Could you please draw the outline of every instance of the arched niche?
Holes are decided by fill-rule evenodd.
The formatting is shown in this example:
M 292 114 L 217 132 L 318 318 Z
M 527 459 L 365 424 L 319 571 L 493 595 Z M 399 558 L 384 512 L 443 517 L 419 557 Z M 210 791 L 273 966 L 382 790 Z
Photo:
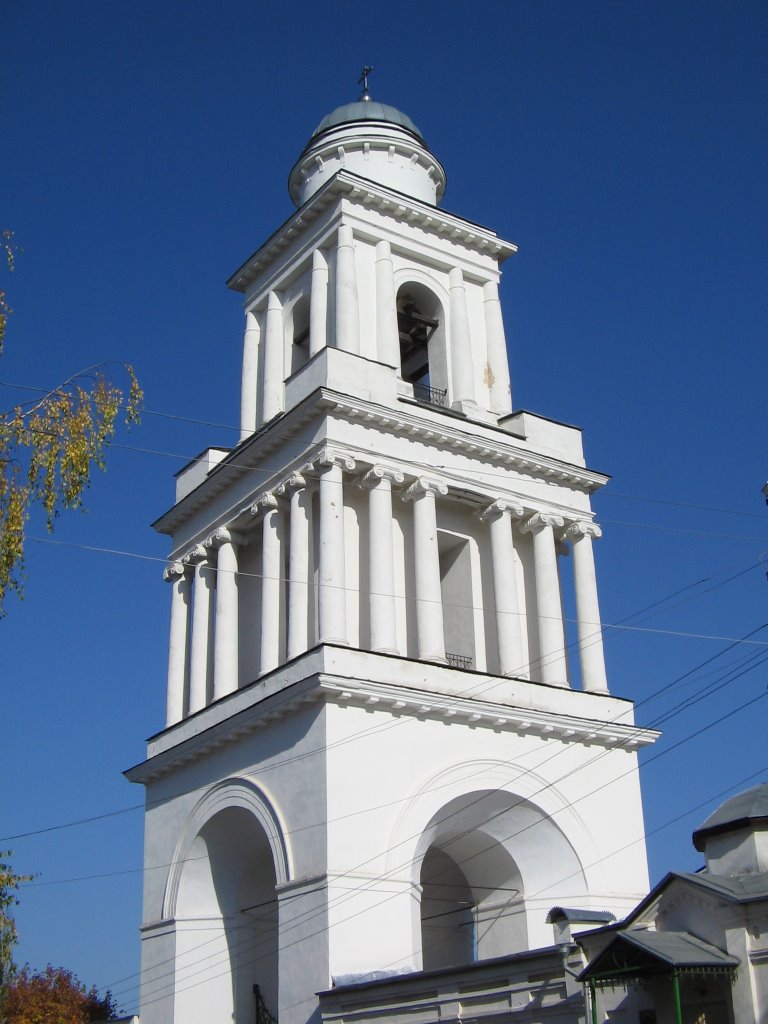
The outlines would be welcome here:
M 564 894 L 578 901 L 586 892 L 584 874 L 576 851 L 556 823 L 537 804 L 504 790 L 480 790 L 455 797 L 435 812 L 420 836 L 413 861 L 413 881 L 422 891 L 419 918 L 424 968 L 429 969 L 520 952 L 551 941 L 551 931 L 546 924 L 546 912 Z
M 430 395 L 448 394 L 448 367 L 445 307 L 435 292 L 425 284 L 416 280 L 406 280 L 399 285 L 396 296 L 401 372 L 402 379 L 413 385 L 415 397 L 431 400 Z
M 309 338 L 310 318 L 310 297 L 308 293 L 302 292 L 284 306 L 286 379 L 296 373 L 309 360 L 310 342 Z
M 258 985 L 266 1008 L 276 1016 L 278 1008 L 278 944 L 279 932 L 277 886 L 290 878 L 289 860 L 283 831 L 274 808 L 260 788 L 245 778 L 223 782 L 204 795 L 184 825 L 166 888 L 164 915 L 176 920 L 175 1015 L 191 1024 L 204 1024 L 211 1019 L 251 1020 L 255 1015 L 254 985 Z

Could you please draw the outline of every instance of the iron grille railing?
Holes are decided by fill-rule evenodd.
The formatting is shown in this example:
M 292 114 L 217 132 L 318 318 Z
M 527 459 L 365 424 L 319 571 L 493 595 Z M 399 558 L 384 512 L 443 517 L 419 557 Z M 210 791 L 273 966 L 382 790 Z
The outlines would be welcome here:
M 255 1001 L 255 1024 L 278 1024 L 277 1018 L 270 1013 L 266 1006 L 260 993 L 260 989 L 258 984 L 254 984 L 253 990 Z
M 427 385 L 414 382 L 413 387 L 414 397 L 419 401 L 441 407 L 445 407 L 447 394 L 447 389 L 442 389 L 431 387 Z
M 453 653 L 446 653 L 446 660 L 451 667 L 465 669 L 469 669 L 473 667 L 473 658 L 470 656 Z

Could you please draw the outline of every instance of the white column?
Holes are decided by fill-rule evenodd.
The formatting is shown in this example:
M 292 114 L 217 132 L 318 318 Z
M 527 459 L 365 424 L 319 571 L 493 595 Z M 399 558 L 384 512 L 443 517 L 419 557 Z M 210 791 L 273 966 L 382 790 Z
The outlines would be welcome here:
M 244 337 L 241 388 L 241 419 L 240 440 L 243 440 L 255 432 L 257 424 L 258 398 L 258 351 L 260 330 L 256 316 L 253 312 L 247 312 Z
M 407 491 L 405 496 L 413 502 L 413 528 L 417 635 L 419 659 L 446 662 L 440 569 L 436 517 L 436 494 L 445 495 L 448 489 L 445 485 L 420 477 Z
M 394 588 L 394 564 L 392 534 L 392 482 L 402 483 L 404 479 L 402 472 L 375 465 L 363 478 L 361 485 L 369 489 L 368 519 L 369 595 L 369 625 L 371 650 L 376 652 L 397 654 L 396 619 Z
M 592 539 L 601 537 L 602 531 L 597 524 L 587 521 L 573 523 L 565 532 L 565 536 L 572 542 L 579 652 L 583 688 L 589 692 L 608 693 L 605 664 Z
M 320 479 L 319 490 L 319 578 L 318 607 L 319 641 L 323 643 L 347 644 L 346 618 L 346 598 L 343 476 L 342 466 L 351 471 L 356 467 L 354 461 L 325 450 L 315 464 Z
M 263 377 L 261 422 L 265 424 L 284 409 L 284 347 L 282 306 L 275 292 L 269 292 L 265 329 L 265 347 Z
M 259 674 L 263 675 L 278 667 L 280 659 L 280 600 L 282 579 L 280 551 L 279 518 L 280 514 L 276 497 L 270 493 L 266 493 L 251 507 L 251 513 L 262 515 L 261 617 L 260 632 L 260 663 Z
M 471 340 L 465 288 L 462 272 L 459 268 L 453 268 L 449 274 L 450 302 L 450 342 L 451 364 L 451 405 L 455 407 L 467 403 L 475 406 L 474 379 L 474 368 L 472 355 Z
M 336 275 L 335 288 L 336 310 L 336 334 L 335 343 L 337 348 L 354 353 L 360 352 L 358 294 L 354 244 L 352 227 L 340 226 L 338 232 L 338 245 L 336 255 Z
M 376 244 L 376 322 L 377 360 L 396 367 L 399 377 L 401 368 L 394 275 L 390 245 L 388 241 L 382 240 Z
M 538 675 L 543 682 L 567 687 L 567 670 L 564 647 L 564 633 L 559 578 L 557 567 L 555 541 L 553 529 L 563 527 L 563 517 L 536 512 L 522 527 L 522 532 L 530 532 L 533 537 L 535 584 L 538 619 L 539 645 L 539 659 L 538 673 L 535 664 L 531 666 L 532 675 Z
M 182 720 L 184 713 L 184 698 L 188 672 L 189 616 L 191 585 L 188 569 L 180 562 L 174 562 L 164 570 L 164 579 L 172 584 L 171 612 L 168 667 L 166 728 Z
M 291 660 L 308 650 L 309 583 L 310 494 L 305 478 L 297 472 L 277 488 L 278 493 L 290 495 L 288 555 L 287 608 L 288 617 L 287 638 L 287 659 Z
M 499 300 L 497 283 L 493 281 L 485 284 L 483 290 L 488 365 L 490 370 L 490 409 L 500 417 L 512 413 L 512 406 L 509 367 L 501 305 Z
M 493 583 L 500 668 L 501 675 L 528 678 L 528 668 L 525 663 L 522 639 L 522 621 L 519 608 L 512 525 L 512 518 L 519 519 L 523 514 L 522 508 L 499 499 L 481 513 L 481 519 L 489 523 L 493 572 Z
M 237 690 L 239 658 L 238 641 L 238 597 L 237 558 L 234 537 L 227 528 L 219 528 L 209 542 L 218 548 L 216 571 L 216 604 L 214 638 L 214 676 L 213 699 L 217 700 Z
M 206 547 L 199 545 L 183 559 L 186 564 L 194 566 L 194 574 L 190 674 L 189 701 L 188 713 L 191 714 L 205 707 L 208 699 L 208 685 L 210 676 L 211 650 L 210 638 L 212 618 L 215 575 L 210 565 Z
M 310 318 L 309 351 L 310 358 L 315 355 L 326 346 L 327 326 L 328 266 L 325 258 L 320 250 L 316 249 L 313 254 L 313 261 L 310 298 Z

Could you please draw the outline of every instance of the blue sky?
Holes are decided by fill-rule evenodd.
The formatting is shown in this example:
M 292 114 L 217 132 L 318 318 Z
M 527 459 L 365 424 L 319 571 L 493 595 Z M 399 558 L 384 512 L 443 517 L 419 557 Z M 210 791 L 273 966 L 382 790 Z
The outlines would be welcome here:
M 506 269 L 502 289 L 515 404 L 583 427 L 589 465 L 614 477 L 594 506 L 606 533 L 597 550 L 603 621 L 613 624 L 659 601 L 651 616 L 629 619 L 635 630 L 606 630 L 611 689 L 639 701 L 728 646 L 768 619 L 768 514 L 759 491 L 768 474 L 764 389 L 768 311 L 768 139 L 766 135 L 768 7 L 761 2 L 546 2 L 310 4 L 5 1 L 2 8 L 0 218 L 25 250 L 7 286 L 15 311 L 0 368 L 0 407 L 8 409 L 27 394 L 10 385 L 46 387 L 94 361 L 133 361 L 147 395 L 145 420 L 112 450 L 107 474 L 94 480 L 86 512 L 61 519 L 51 543 L 29 540 L 27 595 L 0 624 L 5 779 L 0 800 L 0 836 L 11 836 L 114 811 L 125 812 L 74 828 L 3 841 L 19 870 L 38 874 L 19 906 L 20 959 L 66 965 L 89 983 L 112 984 L 126 1009 L 136 1006 L 135 978 L 114 984 L 138 971 L 142 837 L 141 794 L 120 772 L 143 758 L 143 739 L 162 725 L 169 596 L 160 574 L 167 543 L 147 526 L 172 502 L 172 474 L 205 446 L 237 440 L 242 318 L 239 296 L 224 288 L 226 278 L 291 212 L 286 176 L 309 134 L 329 110 L 356 97 L 359 67 L 372 63 L 371 93 L 410 114 L 449 173 L 445 208 L 491 227 L 521 247 Z M 745 779 L 766 780 L 767 628 L 637 711 L 645 724 L 711 685 L 726 684 L 671 719 L 642 776 L 652 875 L 699 865 L 689 837 L 723 791 Z M 46 539 L 42 523 L 33 522 L 30 537 Z

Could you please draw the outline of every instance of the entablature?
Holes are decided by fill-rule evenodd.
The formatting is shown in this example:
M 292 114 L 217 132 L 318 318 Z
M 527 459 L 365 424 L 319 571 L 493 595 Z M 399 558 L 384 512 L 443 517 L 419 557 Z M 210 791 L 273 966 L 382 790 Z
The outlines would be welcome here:
M 612 696 L 575 691 L 519 679 L 464 672 L 435 663 L 323 644 L 149 739 L 146 761 L 125 772 L 130 781 L 148 783 L 239 739 L 303 707 L 315 704 L 354 705 L 388 712 L 471 726 L 603 747 L 607 750 L 632 752 L 656 741 L 660 733 L 632 724 L 632 703 Z M 397 661 L 397 684 L 393 684 L 393 661 Z M 486 699 L 470 696 L 481 690 Z
M 491 257 L 498 263 L 517 252 L 516 246 L 499 238 L 493 231 L 455 215 L 372 182 L 346 171 L 340 171 L 303 206 L 279 227 L 267 240 L 228 280 L 227 285 L 233 290 L 245 293 L 257 278 L 287 250 L 296 243 L 297 239 L 335 203 L 341 198 L 347 197 L 359 205 L 378 212 L 411 228 L 420 228 L 456 243 L 460 242 L 466 250 Z M 306 245 L 317 244 L 318 239 L 314 238 Z
M 510 445 L 506 431 L 456 417 L 402 403 L 402 408 L 390 409 L 321 388 L 301 404 L 271 422 L 240 445 L 212 468 L 205 479 L 152 525 L 161 533 L 173 534 L 216 497 L 240 481 L 239 491 L 249 494 L 248 503 L 262 491 L 274 490 L 285 476 L 298 471 L 322 446 L 350 447 L 350 458 L 360 457 L 367 465 L 393 460 L 392 468 L 403 472 L 412 479 L 427 469 L 443 474 L 450 489 L 478 495 L 478 501 L 491 501 L 502 496 L 514 497 L 526 504 L 531 500 L 519 486 L 519 481 L 527 479 L 589 495 L 606 484 L 608 477 L 584 467 L 526 449 L 524 439 Z M 447 461 L 425 467 L 393 451 L 375 450 L 329 438 L 328 417 L 342 422 L 363 424 L 391 438 L 425 442 L 431 451 L 444 452 Z M 296 442 L 301 430 L 320 416 L 326 417 L 325 427 L 319 426 L 325 437 L 305 444 L 304 450 L 284 462 L 281 471 L 265 475 L 256 486 L 242 486 L 242 479 L 262 467 L 267 456 L 288 442 Z M 552 512 L 562 512 L 570 518 L 585 518 L 584 508 L 573 508 L 554 491 L 549 500 Z M 465 474 L 449 464 L 452 454 L 475 460 Z M 235 518 L 242 513 L 234 506 L 223 517 Z M 485 477 L 477 462 L 490 469 Z M 220 517 L 214 525 L 228 525 Z M 537 498 L 534 510 L 541 508 Z

